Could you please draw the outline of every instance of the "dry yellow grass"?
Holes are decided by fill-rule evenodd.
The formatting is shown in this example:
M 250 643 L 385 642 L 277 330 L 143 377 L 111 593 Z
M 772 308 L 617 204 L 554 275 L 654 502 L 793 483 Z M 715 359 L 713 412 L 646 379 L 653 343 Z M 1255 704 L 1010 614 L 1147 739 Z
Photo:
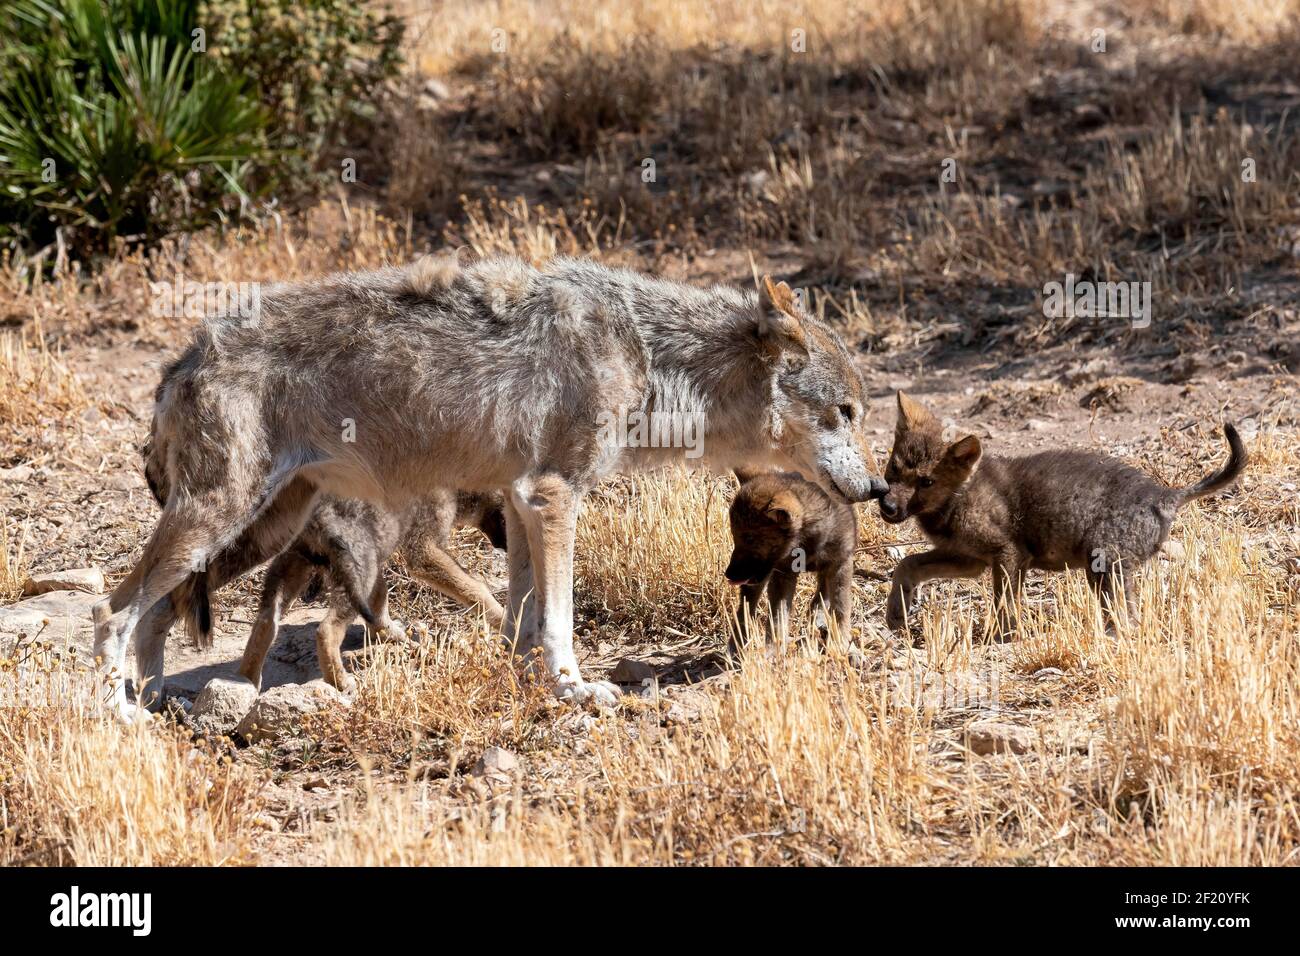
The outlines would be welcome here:
M 249 768 L 191 743 L 189 735 L 167 725 L 124 727 L 105 719 L 95 706 L 95 685 L 91 673 L 38 639 L 5 647 L 0 662 L 0 864 L 113 866 L 226 865 L 249 861 L 248 843 L 261 826 L 257 813 L 261 778 Z
M 935 699 L 918 708 L 898 655 L 884 671 L 862 670 L 840 651 L 749 657 L 722 690 L 700 696 L 701 717 L 686 726 L 660 728 L 658 718 L 638 711 L 597 721 L 580 758 L 551 753 L 550 773 L 567 760 L 578 783 L 539 791 L 505 783 L 490 794 L 455 799 L 425 783 L 374 794 L 359 802 L 343 825 L 318 829 L 325 860 L 353 864 L 705 864 L 974 862 L 1275 865 L 1292 861 L 1300 845 L 1297 708 L 1300 698 L 1300 625 L 1284 571 L 1244 549 L 1239 535 L 1195 514 L 1179 528 L 1186 559 L 1161 563 L 1143 577 L 1138 612 L 1118 637 L 1107 636 L 1096 605 L 1080 576 L 1053 576 L 1024 617 L 1021 636 L 1005 661 L 952 624 L 953 604 L 935 601 L 924 614 L 927 648 L 959 646 L 924 663 L 954 676 L 969 671 L 987 680 L 998 669 L 1003 698 L 1025 687 L 1028 668 L 1064 667 L 1068 692 L 1032 724 L 1040 738 L 1024 756 L 966 758 L 960 730 L 973 714 Z M 642 599 L 667 599 L 689 574 L 644 579 Z M 685 510 L 659 522 L 674 532 L 699 520 Z M 1024 720 L 1012 699 L 1002 699 L 1001 720 Z M 600 521 L 617 527 L 626 519 L 615 509 Z M 964 586 L 986 604 L 985 586 Z

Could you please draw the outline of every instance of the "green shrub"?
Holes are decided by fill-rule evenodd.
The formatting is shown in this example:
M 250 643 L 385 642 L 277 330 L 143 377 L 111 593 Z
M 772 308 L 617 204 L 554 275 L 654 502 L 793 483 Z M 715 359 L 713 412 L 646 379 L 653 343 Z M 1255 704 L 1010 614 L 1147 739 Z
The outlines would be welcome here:
M 235 212 L 250 193 L 272 192 L 284 196 L 309 187 L 326 151 L 375 111 L 384 81 L 400 68 L 401 22 L 362 10 L 342 0 L 304 0 L 298 4 L 251 0 L 11 0 L 0 12 L 0 239 L 39 247 L 52 242 L 58 229 L 75 254 L 106 250 L 116 237 L 148 241 L 172 231 L 194 228 Z
M 288 164 L 282 185 L 302 181 L 302 176 L 319 170 L 321 163 L 346 153 L 349 136 L 355 141 L 364 140 L 367 124 L 377 116 L 386 81 L 397 75 L 401 65 L 400 46 L 405 25 L 399 18 L 375 13 L 352 0 L 206 0 L 203 20 L 209 27 L 209 53 L 233 75 L 247 77 L 253 91 L 274 121 L 268 131 L 270 147 Z

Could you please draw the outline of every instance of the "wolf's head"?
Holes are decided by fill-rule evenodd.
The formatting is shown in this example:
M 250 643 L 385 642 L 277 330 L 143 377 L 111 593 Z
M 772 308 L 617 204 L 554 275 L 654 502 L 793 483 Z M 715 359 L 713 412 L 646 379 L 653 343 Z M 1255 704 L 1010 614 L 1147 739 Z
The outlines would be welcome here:
M 827 325 L 803 313 L 787 283 L 774 284 L 769 276 L 763 279 L 764 297 L 758 323 L 759 342 L 776 369 L 773 403 L 773 432 L 780 452 L 806 475 L 852 502 L 876 497 L 884 492 L 884 481 L 872 475 L 872 457 L 863 432 L 865 396 L 862 383 L 841 340 Z
M 898 414 L 894 444 L 885 473 L 888 490 L 879 503 L 882 518 L 891 523 L 900 523 L 912 517 L 941 510 L 973 473 L 982 453 L 978 438 L 968 435 L 949 445 L 943 440 L 941 423 L 929 410 L 900 391 L 897 396 Z
M 729 515 L 734 547 L 725 575 L 730 583 L 739 585 L 763 581 L 778 563 L 792 560 L 792 551 L 803 523 L 804 511 L 803 503 L 790 487 L 789 480 L 777 475 L 763 475 L 746 482 L 739 490 L 731 506 Z

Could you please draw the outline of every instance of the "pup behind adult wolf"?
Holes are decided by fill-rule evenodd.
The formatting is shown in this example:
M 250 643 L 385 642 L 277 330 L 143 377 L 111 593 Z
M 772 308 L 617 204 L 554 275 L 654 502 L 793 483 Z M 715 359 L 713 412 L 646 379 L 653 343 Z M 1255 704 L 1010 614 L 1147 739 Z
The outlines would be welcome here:
M 361 501 L 323 498 L 302 533 L 268 568 L 254 625 L 238 672 L 260 689 L 263 662 L 276 637 L 280 613 L 296 599 L 314 576 L 322 574 L 330 586 L 327 613 L 316 632 L 317 658 L 324 679 L 342 691 L 348 683 L 339 647 L 352 620 L 360 614 L 376 636 L 403 637 L 404 629 L 389 618 L 383 568 L 395 550 L 400 549 L 412 575 L 464 605 L 481 607 L 489 623 L 499 628 L 505 614 L 485 583 L 464 571 L 447 550 L 451 531 L 457 527 L 478 527 L 498 549 L 506 547 L 502 494 L 437 492 L 418 501 L 401 514 L 390 514 Z
M 1169 488 L 1115 459 L 1084 451 L 1049 451 L 1022 457 L 984 456 L 978 439 L 970 435 L 950 444 L 943 442 L 941 423 L 923 406 L 899 391 L 896 436 L 885 475 L 890 490 L 878 503 L 884 520 L 898 524 L 914 516 L 935 550 L 904 558 L 895 570 L 887 607 L 887 624 L 895 630 L 904 626 L 916 585 L 934 578 L 976 577 L 991 566 L 999 628 L 1010 632 L 1026 570 L 1084 569 L 1095 591 L 1114 614 L 1120 599 L 1132 603 L 1132 573 L 1157 552 L 1167 537 L 1177 510 L 1189 501 L 1218 492 L 1235 482 L 1247 464 L 1247 452 L 1233 424 L 1222 426 L 1230 449 L 1229 461 L 1218 471 L 1187 488 Z
M 436 488 L 506 491 L 510 574 L 506 636 L 527 660 L 537 645 L 560 697 L 614 703 L 614 685 L 583 680 L 572 645 L 572 557 L 578 502 L 600 477 L 620 471 L 685 461 L 682 450 L 627 441 L 600 425 L 621 409 L 689 417 L 700 425 L 691 458 L 721 469 L 768 466 L 800 470 L 853 502 L 883 491 L 883 483 L 869 474 L 863 430 L 863 386 L 846 349 L 827 324 L 801 313 L 788 286 L 765 280 L 766 299 L 731 288 L 698 289 L 576 259 L 557 259 L 541 270 L 507 257 L 460 267 L 448 260 L 265 289 L 254 321 L 215 317 L 204 321 L 155 404 L 156 433 L 167 437 L 168 473 L 177 484 L 135 568 L 95 611 L 95 654 L 108 676 L 117 712 L 130 717 L 121 676 L 127 641 L 139 622 L 208 555 L 215 555 L 251 527 L 286 543 L 299 531 L 319 494 L 366 500 L 393 512 Z
M 725 573 L 727 580 L 741 588 L 741 599 L 736 628 L 741 639 L 747 639 L 749 623 L 756 619 L 758 604 L 766 587 L 770 608 L 769 637 L 785 638 L 799 573 L 806 571 L 817 575 L 817 601 L 842 635 L 849 636 L 851 627 L 853 560 L 857 537 L 856 519 L 852 506 L 826 493 L 820 487 L 793 474 L 770 473 L 757 476 L 743 483 L 733 500 L 729 514 L 734 549 Z

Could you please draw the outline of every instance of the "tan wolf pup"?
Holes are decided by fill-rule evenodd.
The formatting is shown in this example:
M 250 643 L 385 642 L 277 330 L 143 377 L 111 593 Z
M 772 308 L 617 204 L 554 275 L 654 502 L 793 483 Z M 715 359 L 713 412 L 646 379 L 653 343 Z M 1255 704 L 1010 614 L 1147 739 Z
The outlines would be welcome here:
M 935 549 L 904 558 L 896 568 L 887 605 L 887 625 L 895 630 L 904 628 L 917 584 L 936 578 L 977 577 L 991 567 L 999 630 L 1006 636 L 1014 627 L 1014 614 L 1027 570 L 1083 569 L 1102 602 L 1115 615 L 1120 601 L 1132 605 L 1132 575 L 1162 547 L 1178 509 L 1189 501 L 1218 492 L 1235 482 L 1247 464 L 1247 452 L 1233 424 L 1223 426 L 1231 457 L 1222 469 L 1187 488 L 1169 488 L 1115 459 L 1082 450 L 1056 450 L 1020 457 L 983 456 L 979 439 L 969 435 L 949 444 L 943 440 L 941 423 L 924 406 L 899 391 L 896 433 L 885 476 L 890 490 L 878 502 L 883 519 L 896 524 L 914 516 Z
M 797 469 L 852 502 L 883 492 L 883 481 L 870 475 L 863 427 L 865 392 L 848 351 L 830 326 L 800 311 L 790 287 L 765 280 L 765 299 L 731 287 L 698 288 L 562 257 L 539 269 L 505 257 L 461 266 L 449 260 L 265 288 L 255 320 L 212 316 L 201 325 L 155 403 L 155 432 L 166 447 L 174 489 L 138 562 L 109 598 L 95 606 L 95 654 L 110 686 L 112 709 L 130 719 L 122 672 L 128 641 L 156 604 L 249 529 L 283 549 L 301 529 L 320 495 L 368 501 L 393 512 L 435 489 L 505 490 L 510 583 L 504 631 L 515 652 L 532 661 L 536 647 L 557 695 L 577 701 L 616 702 L 614 685 L 583 679 L 573 648 L 573 552 L 578 503 L 599 479 L 615 473 L 674 464 Z M 602 425 L 628 408 L 645 415 L 687 416 L 703 425 L 692 448 L 645 447 Z M 136 654 L 149 665 L 143 679 L 161 685 L 162 655 Z

